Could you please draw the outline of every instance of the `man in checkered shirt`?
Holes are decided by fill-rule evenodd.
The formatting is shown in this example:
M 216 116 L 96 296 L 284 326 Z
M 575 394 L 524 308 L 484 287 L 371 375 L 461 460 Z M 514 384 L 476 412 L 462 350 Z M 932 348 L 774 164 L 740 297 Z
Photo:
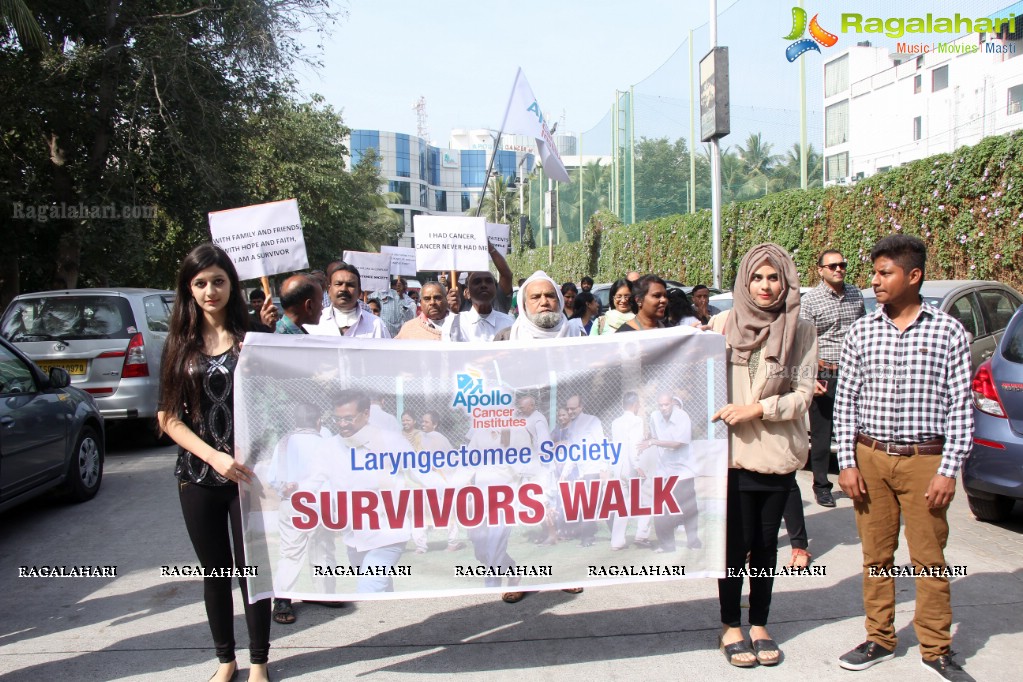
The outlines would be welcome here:
M 810 462 L 813 475 L 813 490 L 818 504 L 827 507 L 836 507 L 831 491 L 833 486 L 828 477 L 832 435 L 833 413 L 842 343 L 853 322 L 865 314 L 865 305 L 859 289 L 845 282 L 848 264 L 839 250 L 825 250 L 818 259 L 819 284 L 801 298 L 800 316 L 816 325 L 818 340 L 818 380 L 814 389 L 814 398 L 809 411 L 811 430 L 811 443 Z
M 943 551 L 948 537 L 947 508 L 955 493 L 956 477 L 969 451 L 973 426 L 970 402 L 971 365 L 968 339 L 961 324 L 945 313 L 923 302 L 919 294 L 924 275 L 926 248 L 921 240 L 905 235 L 893 235 L 880 240 L 870 253 L 873 266 L 872 282 L 879 308 L 853 324 L 843 343 L 835 411 L 835 424 L 839 449 L 840 487 L 853 501 L 863 554 L 863 595 L 868 640 L 840 658 L 840 667 L 858 671 L 893 657 L 897 639 L 894 626 L 895 585 L 892 573 L 902 514 L 913 568 L 918 575 L 926 568 L 930 574 L 917 577 L 914 625 L 925 667 L 946 680 L 973 680 L 951 658 L 951 613 L 949 580 L 941 574 L 946 565 Z

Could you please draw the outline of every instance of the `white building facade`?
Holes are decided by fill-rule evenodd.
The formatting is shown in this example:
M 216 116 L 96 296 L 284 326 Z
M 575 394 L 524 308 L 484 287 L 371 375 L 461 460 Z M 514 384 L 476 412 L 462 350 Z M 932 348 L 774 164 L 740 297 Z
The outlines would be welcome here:
M 953 41 L 899 42 L 895 53 L 863 43 L 824 63 L 825 184 L 851 182 L 902 164 L 979 142 L 982 138 L 1023 128 L 1023 65 L 1022 16 L 1012 31 L 1005 25 L 999 33 L 971 33 Z

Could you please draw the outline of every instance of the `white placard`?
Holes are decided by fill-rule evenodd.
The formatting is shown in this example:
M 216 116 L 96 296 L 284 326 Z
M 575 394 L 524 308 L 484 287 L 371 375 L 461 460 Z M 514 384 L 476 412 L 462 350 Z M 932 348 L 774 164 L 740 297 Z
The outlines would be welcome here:
M 416 264 L 418 270 L 448 271 L 446 270 L 479 271 L 489 270 L 489 260 L 485 218 L 478 217 L 413 216 L 413 224 L 416 248 Z
M 488 238 L 498 252 L 507 257 L 510 248 L 510 226 L 506 224 L 496 224 L 487 222 L 486 225 Z
M 391 275 L 396 276 L 404 276 L 415 277 L 417 274 L 415 249 L 408 247 L 402 247 L 386 245 L 380 247 L 382 253 L 391 254 Z
M 233 260 L 240 280 L 256 279 L 265 276 L 302 270 L 309 267 L 298 207 L 295 199 L 286 200 L 208 213 L 208 218 L 213 242 L 225 250 Z
M 360 274 L 360 285 L 362 290 L 367 292 L 378 291 L 386 291 L 390 289 L 391 254 L 387 254 L 351 251 L 344 251 L 343 260 L 347 263 L 356 267 Z

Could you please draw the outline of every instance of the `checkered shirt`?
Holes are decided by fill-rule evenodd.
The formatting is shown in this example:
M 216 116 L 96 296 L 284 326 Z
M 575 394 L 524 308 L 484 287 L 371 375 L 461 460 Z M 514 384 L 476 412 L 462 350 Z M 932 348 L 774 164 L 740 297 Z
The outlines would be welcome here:
M 938 473 L 947 477 L 955 477 L 969 453 L 973 427 L 971 407 L 971 357 L 967 336 L 961 324 L 952 317 L 923 301 L 918 316 L 904 332 L 900 332 L 881 306 L 871 314 L 854 322 L 843 342 L 834 414 L 840 469 L 855 467 L 855 438 L 859 433 L 883 442 L 902 444 L 915 444 L 943 437 L 945 441 Z
M 865 315 L 865 307 L 862 295 L 855 286 L 844 284 L 844 294 L 838 294 L 824 280 L 813 289 L 807 292 L 801 299 L 800 316 L 815 325 L 818 338 L 818 358 L 832 365 L 839 362 L 843 340 L 853 322 Z

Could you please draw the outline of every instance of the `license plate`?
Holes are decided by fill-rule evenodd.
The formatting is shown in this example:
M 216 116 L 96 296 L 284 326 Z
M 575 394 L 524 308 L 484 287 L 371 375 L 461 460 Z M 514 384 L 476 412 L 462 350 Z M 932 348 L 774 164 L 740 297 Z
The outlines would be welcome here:
M 86 374 L 87 366 L 87 361 L 83 360 L 78 361 L 74 360 L 65 360 L 61 361 L 40 361 L 36 363 L 47 373 L 51 368 L 58 367 L 66 370 L 71 375 L 82 375 Z

